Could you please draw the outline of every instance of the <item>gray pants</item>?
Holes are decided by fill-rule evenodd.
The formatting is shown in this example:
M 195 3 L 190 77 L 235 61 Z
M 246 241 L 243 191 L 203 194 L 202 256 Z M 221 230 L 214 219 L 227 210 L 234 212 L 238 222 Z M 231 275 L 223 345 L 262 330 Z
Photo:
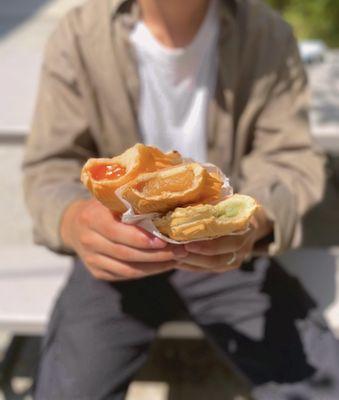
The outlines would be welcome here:
M 146 359 L 149 347 L 155 336 L 157 328 L 165 321 L 176 319 L 191 318 L 199 324 L 220 354 L 229 359 L 247 376 L 253 385 L 253 398 L 260 400 L 339 400 L 339 356 L 337 344 L 323 319 L 316 310 L 314 301 L 310 298 L 296 279 L 290 276 L 272 260 L 258 259 L 239 270 L 220 274 L 197 273 L 177 271 L 130 282 L 111 283 L 95 280 L 78 260 L 75 264 L 73 272 L 55 307 L 43 347 L 35 400 L 120 400 L 124 398 L 129 381 Z

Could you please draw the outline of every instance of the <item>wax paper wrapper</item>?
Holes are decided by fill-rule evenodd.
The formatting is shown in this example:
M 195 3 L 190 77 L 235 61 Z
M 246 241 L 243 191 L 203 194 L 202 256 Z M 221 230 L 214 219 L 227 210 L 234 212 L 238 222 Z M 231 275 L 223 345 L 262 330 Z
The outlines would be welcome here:
M 136 225 L 151 233 L 155 236 L 169 243 L 176 244 L 182 244 L 192 242 L 198 240 L 186 241 L 176 241 L 169 238 L 160 233 L 151 220 L 161 214 L 156 213 L 140 214 L 135 214 L 133 209 L 130 203 L 123 198 L 121 194 L 121 190 L 122 189 L 118 188 L 115 193 L 122 202 L 126 206 L 127 210 L 122 216 L 121 219 L 123 223 Z M 221 170 L 214 165 L 208 163 L 200 164 L 210 172 L 216 173 L 222 178 L 223 182 L 222 190 L 221 195 L 221 200 L 233 194 L 233 190 L 231 186 L 228 178 L 223 174 Z M 185 159 L 184 162 L 187 163 L 194 161 L 190 159 Z M 235 234 L 240 234 L 245 231 L 234 233 Z

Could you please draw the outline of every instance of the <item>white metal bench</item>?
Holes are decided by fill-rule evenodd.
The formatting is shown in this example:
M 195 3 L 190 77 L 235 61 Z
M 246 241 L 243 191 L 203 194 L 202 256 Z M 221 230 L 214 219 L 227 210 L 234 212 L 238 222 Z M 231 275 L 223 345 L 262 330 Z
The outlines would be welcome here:
M 41 247 L 36 246 L 26 247 L 19 246 L 1 249 L 0 284 L 0 329 L 23 335 L 41 335 L 44 331 L 48 320 L 48 316 L 56 296 L 67 277 L 71 266 L 71 257 L 58 256 Z
M 0 365 L 0 388 L 5 399 L 22 398 L 29 394 L 30 389 L 20 397 L 13 392 L 12 384 L 13 372 L 21 360 L 26 341 L 25 336 L 39 336 L 43 334 L 47 325 L 49 314 L 58 293 L 67 278 L 71 265 L 71 258 L 58 256 L 41 247 L 33 246 L 17 246 L 0 248 L 0 331 L 9 333 L 12 338 L 6 351 L 5 356 Z M 36 340 L 35 353 L 38 352 Z

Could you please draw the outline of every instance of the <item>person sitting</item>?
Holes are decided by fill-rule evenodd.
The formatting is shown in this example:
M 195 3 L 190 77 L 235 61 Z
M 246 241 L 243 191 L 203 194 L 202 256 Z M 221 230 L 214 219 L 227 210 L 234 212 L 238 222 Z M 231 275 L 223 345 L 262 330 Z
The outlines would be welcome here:
M 28 140 L 24 164 L 24 183 L 27 202 L 34 221 L 35 240 L 55 251 L 75 255 L 73 271 L 55 306 L 44 342 L 35 395 L 36 400 L 84 400 L 123 399 L 132 377 L 144 362 L 158 327 L 165 321 L 185 316 L 200 325 L 210 341 L 250 381 L 253 397 L 260 400 L 315 399 L 337 400 L 339 396 L 339 367 L 335 340 L 311 298 L 296 279 L 286 273 L 271 257 L 301 243 L 301 217 L 321 198 L 324 184 L 323 158 L 313 148 L 309 133 L 306 76 L 291 29 L 274 11 L 258 0 L 91 0 L 76 8 L 64 17 L 47 44 L 32 131 Z M 82 166 L 89 157 L 110 157 L 119 154 L 137 142 L 154 145 L 165 151 L 176 149 L 184 156 L 216 164 L 230 179 L 235 191 L 253 196 L 262 206 L 253 219 L 250 231 L 238 236 L 230 236 L 182 245 L 170 245 L 135 226 L 126 225 L 90 195 L 78 180 Z

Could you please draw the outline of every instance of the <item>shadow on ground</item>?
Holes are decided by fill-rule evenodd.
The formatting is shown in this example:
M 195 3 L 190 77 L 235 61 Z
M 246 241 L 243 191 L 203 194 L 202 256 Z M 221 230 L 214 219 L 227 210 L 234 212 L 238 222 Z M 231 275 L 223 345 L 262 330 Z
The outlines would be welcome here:
M 330 247 L 339 246 L 339 212 L 338 208 L 339 202 L 339 157 L 330 157 L 329 155 L 327 166 L 327 180 L 324 200 L 307 214 L 304 221 L 303 232 L 304 241 L 303 243 L 303 247 Z
M 339 157 L 329 156 L 327 166 L 327 179 L 324 200 L 307 214 L 304 220 L 303 227 L 303 241 L 302 248 L 296 251 L 291 251 L 282 255 L 279 259 L 282 264 L 289 273 L 299 278 L 302 283 L 316 301 L 319 309 L 324 312 L 335 301 L 337 292 L 336 284 L 337 264 L 337 256 L 329 251 L 328 248 L 339 246 L 339 213 L 338 209 L 339 199 Z
M 167 400 L 189 400 L 204 399 L 215 400 L 234 399 L 251 400 L 249 393 L 243 381 L 232 372 L 217 356 L 205 339 L 201 340 L 195 340 L 183 339 L 179 340 L 171 339 L 161 339 L 154 342 L 147 362 L 136 377 L 136 381 L 167 382 L 169 389 Z

